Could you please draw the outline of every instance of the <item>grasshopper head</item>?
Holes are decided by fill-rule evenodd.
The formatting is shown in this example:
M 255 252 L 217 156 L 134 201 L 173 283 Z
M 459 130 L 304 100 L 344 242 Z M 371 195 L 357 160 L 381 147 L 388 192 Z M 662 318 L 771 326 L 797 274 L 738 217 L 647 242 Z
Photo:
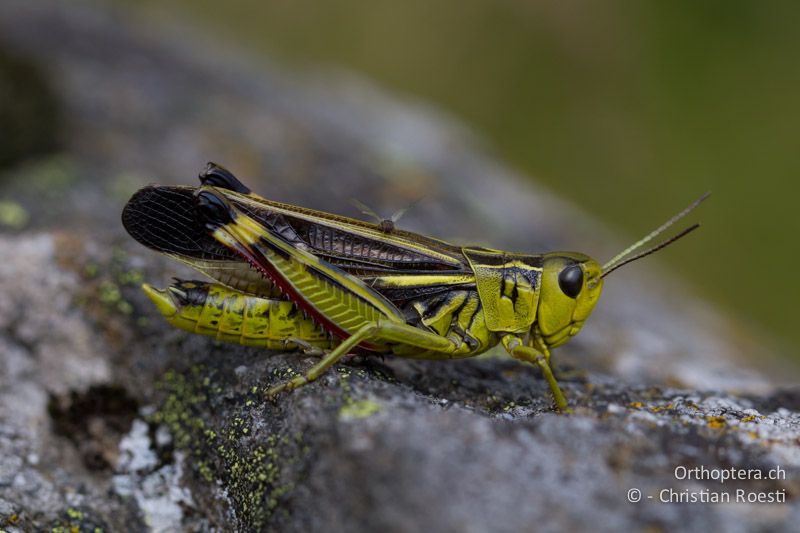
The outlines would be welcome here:
M 710 193 L 706 193 L 652 232 L 624 250 L 602 266 L 586 255 L 577 253 L 561 252 L 548 253 L 543 256 L 541 289 L 538 306 L 536 323 L 539 329 L 533 334 L 548 347 L 554 347 L 563 344 L 578 332 L 592 311 L 601 293 L 604 278 L 622 266 L 647 256 L 664 248 L 698 228 L 700 224 L 695 224 L 658 244 L 642 251 L 642 247 L 689 213 L 708 197 Z
M 596 261 L 585 255 L 577 253 L 555 252 L 544 255 L 541 288 L 536 321 L 541 339 L 547 347 L 554 347 L 563 344 L 578 332 L 592 311 L 601 293 L 603 284 L 601 267 Z

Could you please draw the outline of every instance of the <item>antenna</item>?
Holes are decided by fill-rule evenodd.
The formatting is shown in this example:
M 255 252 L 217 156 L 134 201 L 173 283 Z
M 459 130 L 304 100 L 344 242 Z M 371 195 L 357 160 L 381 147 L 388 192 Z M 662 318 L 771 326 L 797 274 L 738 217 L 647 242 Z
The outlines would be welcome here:
M 683 231 L 678 235 L 644 252 L 628 258 L 628 256 L 662 233 L 675 223 L 683 218 L 697 207 L 706 199 L 710 196 L 711 192 L 706 192 L 683 210 L 675 215 L 655 230 L 644 237 L 615 256 L 601 267 L 603 272 L 602 277 L 623 265 L 650 254 L 663 248 L 697 228 L 699 223 Z
M 616 264 L 607 270 L 604 268 L 600 278 L 600 280 L 615 270 L 627 264 L 642 258 L 662 249 L 673 243 L 693 231 L 699 228 L 700 224 L 696 223 L 669 239 L 645 251 L 635 255 Z

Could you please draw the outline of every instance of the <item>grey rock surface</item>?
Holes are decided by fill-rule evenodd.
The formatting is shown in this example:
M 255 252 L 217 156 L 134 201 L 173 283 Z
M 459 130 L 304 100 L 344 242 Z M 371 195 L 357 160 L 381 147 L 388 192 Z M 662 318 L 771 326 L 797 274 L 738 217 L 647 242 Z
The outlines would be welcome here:
M 207 159 L 226 164 L 257 191 L 272 198 L 353 215 L 352 195 L 389 213 L 425 194 L 425 200 L 402 221 L 404 228 L 516 250 L 578 249 L 606 258 L 620 246 L 609 233 L 575 209 L 496 164 L 458 124 L 420 105 L 399 102 L 344 74 L 293 74 L 230 51 L 210 36 L 159 25 L 94 3 L 8 0 L 0 5 L 0 33 L 6 46 L 40 64 L 58 94 L 64 117 L 64 152 L 7 171 L 0 178 L 0 195 L 20 204 L 31 215 L 28 227 L 0 235 L 0 494 L 0 528 L 10 531 L 68 528 L 114 531 L 524 531 L 664 529 L 790 530 L 799 522 L 800 391 L 777 388 L 757 338 L 698 301 L 663 273 L 643 270 L 613 280 L 585 331 L 555 355 L 574 415 L 553 414 L 545 383 L 536 370 L 499 356 L 448 363 L 349 359 L 319 381 L 271 403 L 262 394 L 272 384 L 312 364 L 313 359 L 222 344 L 167 328 L 137 286 L 144 280 L 159 283 L 185 271 L 128 240 L 117 220 L 130 193 L 148 182 L 191 183 Z M 700 467 L 766 473 L 780 467 L 781 480 L 677 480 L 676 469 Z M 734 503 L 659 503 L 670 490 L 679 495 L 729 494 Z M 735 503 L 738 494 L 785 495 L 786 503 Z M 641 489 L 644 501 L 629 503 L 628 490 Z M 784 382 L 796 381 L 796 374 L 783 370 Z

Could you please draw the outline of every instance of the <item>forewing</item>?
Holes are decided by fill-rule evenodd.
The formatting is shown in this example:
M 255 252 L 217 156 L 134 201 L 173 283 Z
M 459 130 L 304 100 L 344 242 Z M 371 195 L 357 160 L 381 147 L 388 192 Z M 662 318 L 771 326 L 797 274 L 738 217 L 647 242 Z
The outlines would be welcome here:
M 197 216 L 194 197 L 196 187 L 148 186 L 135 193 L 126 205 L 122 214 L 122 223 L 129 234 L 141 244 L 172 257 L 227 286 L 242 291 L 264 296 L 273 296 L 277 293 L 274 285 L 235 253 L 217 242 L 208 232 Z
M 408 300 L 449 290 L 454 286 L 475 283 L 472 273 L 459 248 L 442 241 L 400 230 L 387 234 L 376 225 L 328 213 L 267 200 L 251 193 L 242 193 L 226 189 L 212 188 L 271 234 L 279 236 L 284 243 L 323 259 L 328 263 L 362 280 L 390 300 L 399 304 Z M 268 296 L 275 296 L 274 285 L 242 259 L 240 255 L 222 245 L 212 237 L 198 216 L 195 198 L 198 187 L 148 186 L 134 194 L 123 211 L 122 220 L 127 231 L 140 243 L 183 262 L 223 284 L 241 291 Z

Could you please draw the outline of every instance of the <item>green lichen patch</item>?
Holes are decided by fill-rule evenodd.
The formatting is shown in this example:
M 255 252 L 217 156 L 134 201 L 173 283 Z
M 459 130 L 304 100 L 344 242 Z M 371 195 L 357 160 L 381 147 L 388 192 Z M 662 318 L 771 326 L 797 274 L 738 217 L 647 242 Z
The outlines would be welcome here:
M 0 528 L 11 527 L 19 528 L 26 525 L 22 516 L 18 512 L 14 511 L 9 514 L 0 513 Z M 7 529 L 0 529 L 0 533 L 7 533 Z
M 365 419 L 383 410 L 383 406 L 380 404 L 370 400 L 353 400 L 348 402 L 339 409 L 338 416 L 340 420 Z
M 30 218 L 28 211 L 19 203 L 9 200 L 0 200 L 0 227 L 16 230 L 22 229 L 28 222 Z
M 225 488 L 240 526 L 246 530 L 261 530 L 282 506 L 281 504 L 294 487 L 293 483 L 284 479 L 284 470 L 298 460 L 298 451 L 303 449 L 301 436 L 287 434 L 279 428 L 272 428 L 265 424 L 265 410 L 271 408 L 258 391 L 232 395 L 226 381 L 209 368 L 198 364 L 185 374 L 171 370 L 165 373 L 158 387 L 166 394 L 161 407 L 149 418 L 152 424 L 166 426 L 172 434 L 175 447 L 186 452 L 197 475 L 210 484 L 219 481 Z M 217 418 L 214 412 L 224 404 L 226 416 Z
M 110 253 L 104 252 L 100 258 L 85 250 L 78 254 L 75 250 L 82 250 L 83 243 L 62 236 L 57 242 L 57 257 L 59 265 L 75 272 L 81 277 L 83 290 L 76 297 L 76 303 L 115 343 L 124 344 L 131 333 L 131 324 L 147 326 L 146 318 L 138 307 L 134 306 L 135 298 L 134 293 L 139 291 L 145 276 L 141 270 L 131 267 L 127 254 L 121 247 L 111 247 Z
M 378 368 L 362 368 L 345 365 L 336 365 L 334 369 L 339 378 L 339 388 L 341 392 L 341 401 L 347 406 L 357 402 L 351 382 L 354 378 L 361 381 L 376 380 L 387 383 L 397 383 L 396 379 Z
M 73 507 L 69 507 L 62 512 L 60 517 L 53 521 L 50 525 L 49 531 L 52 533 L 102 533 L 109 530 L 103 524 L 88 511 Z

